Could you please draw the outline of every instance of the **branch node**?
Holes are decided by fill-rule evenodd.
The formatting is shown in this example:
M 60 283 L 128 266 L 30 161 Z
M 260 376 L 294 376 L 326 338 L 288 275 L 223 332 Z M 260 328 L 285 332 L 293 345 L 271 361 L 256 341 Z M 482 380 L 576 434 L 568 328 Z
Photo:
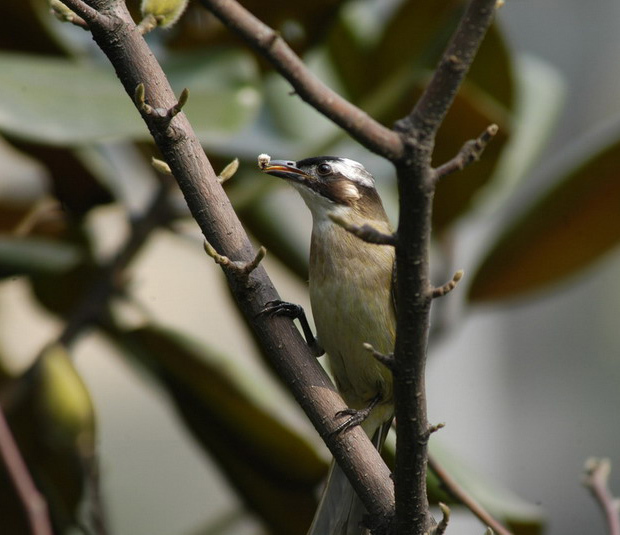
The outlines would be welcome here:
M 430 435 L 436 432 L 445 427 L 445 423 L 441 422 L 440 423 L 433 425 L 429 426 L 428 431 L 429 435 Z
M 366 223 L 362 225 L 353 224 L 347 221 L 343 218 L 334 214 L 330 214 L 329 216 L 332 221 L 348 232 L 360 239 L 368 243 L 380 245 L 388 245 L 395 246 L 397 242 L 397 238 L 395 233 L 387 234 L 379 231 L 371 225 Z
M 464 274 L 464 270 L 458 270 L 454 275 L 452 279 L 440 287 L 433 288 L 431 295 L 433 299 L 445 296 L 454 289 L 462 278 Z
M 462 170 L 470 164 L 479 160 L 486 147 L 492 138 L 497 134 L 499 127 L 495 124 L 491 124 L 476 139 L 468 140 L 462 147 L 455 157 L 437 168 L 434 171 L 436 181 L 454 172 Z
M 226 256 L 220 254 L 213 248 L 209 242 L 205 240 L 204 245 L 204 250 L 217 264 L 221 265 L 223 269 L 241 280 L 247 280 L 249 276 L 258 266 L 266 254 L 266 248 L 263 246 L 260 247 L 253 260 L 246 262 L 232 260 Z
M 439 507 L 442 513 L 442 517 L 441 521 L 428 532 L 428 535 L 445 535 L 450 520 L 451 510 L 445 503 L 439 502 Z
M 239 160 L 237 157 L 228 164 L 227 164 L 217 177 L 220 184 L 222 184 L 231 178 L 232 178 L 238 169 L 239 165 Z
M 389 369 L 390 371 L 394 372 L 395 368 L 395 362 L 393 354 L 385 354 L 378 351 L 369 343 L 363 343 L 364 349 L 371 353 L 374 358 Z
M 82 0 L 53 0 L 49 3 L 53 13 L 61 20 L 69 22 L 85 29 L 89 29 L 89 25 L 102 22 L 106 17 Z
M 86 30 L 90 29 L 89 28 L 88 24 L 83 18 L 78 15 L 59 0 L 50 0 L 50 8 L 51 12 L 56 18 L 62 22 L 67 22 Z
M 160 108 L 155 108 L 146 103 L 145 90 L 144 83 L 139 83 L 136 87 L 134 94 L 134 102 L 137 107 L 142 113 L 162 122 L 165 127 L 167 127 L 171 121 L 182 109 L 187 102 L 189 97 L 189 90 L 186 88 L 182 91 L 176 104 L 168 109 Z

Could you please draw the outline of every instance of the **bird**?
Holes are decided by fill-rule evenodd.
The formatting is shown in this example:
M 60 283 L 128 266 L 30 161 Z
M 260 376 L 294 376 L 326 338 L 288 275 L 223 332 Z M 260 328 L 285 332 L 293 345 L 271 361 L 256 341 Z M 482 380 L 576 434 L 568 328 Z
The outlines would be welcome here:
M 380 233 L 391 234 L 392 228 L 375 185 L 374 177 L 358 162 L 347 158 L 330 156 L 311 157 L 297 161 L 271 159 L 266 155 L 260 155 L 259 166 L 263 172 L 285 180 L 298 191 L 311 213 L 313 220 L 309 261 L 309 292 L 318 345 L 325 351 L 338 390 L 349 408 L 337 417 L 349 416 L 337 429 L 342 430 L 359 423 L 377 448 L 381 449 L 394 414 L 393 385 L 392 372 L 372 355 L 364 344 L 369 344 L 377 351 L 386 355 L 393 353 L 396 327 L 394 288 L 395 251 L 392 246 L 366 242 L 346 230 L 345 225 L 369 225 Z M 308 535 L 361 535 L 369 532 L 364 524 L 365 508 L 339 466 L 333 461 L 328 474 L 328 480 Z M 303 327 L 307 340 L 309 328 Z

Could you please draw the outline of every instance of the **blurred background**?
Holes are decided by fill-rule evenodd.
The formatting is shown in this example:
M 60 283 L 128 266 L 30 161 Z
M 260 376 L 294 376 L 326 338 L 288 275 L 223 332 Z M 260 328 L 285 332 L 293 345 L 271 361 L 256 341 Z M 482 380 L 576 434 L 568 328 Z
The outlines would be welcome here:
M 230 299 L 220 268 L 204 254 L 201 237 L 174 185 L 154 171 L 148 160 L 158 154 L 129 99 L 87 32 L 53 18 L 45 0 L 7 1 L 0 30 L 0 401 L 35 479 L 48 501 L 57 533 L 107 532 L 158 535 L 244 535 L 305 533 L 330 456 L 271 369 Z M 620 179 L 620 70 L 619 3 L 609 0 L 507 1 L 441 131 L 434 160 L 439 165 L 493 121 L 501 130 L 480 162 L 445 180 L 438 190 L 434 222 L 433 279 L 440 284 L 459 268 L 466 271 L 458 290 L 436 303 L 433 317 L 428 386 L 430 420 L 447 426 L 431 440 L 433 453 L 470 493 L 518 533 L 605 533 L 603 518 L 582 482 L 583 463 L 591 456 L 605 456 L 620 470 L 620 430 L 615 413 L 620 403 L 620 283 Z M 293 159 L 326 153 L 358 159 L 374 174 L 392 220 L 397 221 L 394 171 L 291 95 L 289 87 L 194 1 L 172 30 L 157 29 L 146 37 L 177 91 L 191 89 L 186 112 L 217 171 L 238 157 L 241 166 L 224 188 L 256 244 L 269 248 L 265 264 L 282 297 L 310 309 L 305 284 L 311 218 L 296 193 L 257 171 L 256 155 Z M 323 80 L 387 125 L 408 112 L 427 80 L 463 8 L 457 0 L 273 2 L 243 2 L 257 16 L 278 30 Z M 0 475 L 1 533 L 29 533 L 4 471 Z M 485 529 L 469 512 L 457 508 L 452 533 L 479 534 Z M 620 495 L 620 471 L 614 471 L 610 486 Z M 433 498 L 447 499 L 431 480 Z M 141 18 L 137 3 L 128 2 L 137 21 Z

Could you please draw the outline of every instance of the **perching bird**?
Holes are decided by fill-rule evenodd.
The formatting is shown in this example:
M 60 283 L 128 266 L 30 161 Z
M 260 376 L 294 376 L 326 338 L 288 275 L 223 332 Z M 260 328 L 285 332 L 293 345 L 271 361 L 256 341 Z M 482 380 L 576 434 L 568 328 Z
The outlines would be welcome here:
M 356 423 L 362 420 L 361 426 L 380 450 L 393 416 L 393 389 L 391 372 L 362 345 L 368 343 L 381 353 L 390 354 L 394 348 L 396 322 L 393 295 L 394 247 L 370 244 L 353 235 L 332 220 L 331 216 L 355 225 L 369 224 L 381 233 L 391 233 L 391 228 L 372 176 L 360 163 L 340 157 L 316 157 L 298 161 L 272 160 L 262 154 L 258 163 L 264 172 L 284 179 L 298 190 L 312 214 L 313 222 L 309 267 L 309 287 L 312 310 L 319 343 L 328 355 L 331 369 L 340 393 L 349 407 L 358 411 L 351 421 Z M 367 533 L 361 522 L 366 511 L 339 466 L 332 463 L 327 485 L 308 535 L 350 535 Z

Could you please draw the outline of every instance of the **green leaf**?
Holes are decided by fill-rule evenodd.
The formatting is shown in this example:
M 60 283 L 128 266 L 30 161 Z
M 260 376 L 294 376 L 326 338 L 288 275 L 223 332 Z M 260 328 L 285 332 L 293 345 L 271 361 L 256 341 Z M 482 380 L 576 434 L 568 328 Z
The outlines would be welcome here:
M 277 534 L 303 533 L 307 529 L 316 506 L 314 489 L 324 475 L 327 467 L 306 440 L 289 428 L 276 416 L 279 411 L 268 398 L 269 386 L 261 383 L 261 378 L 234 364 L 233 360 L 217 353 L 180 333 L 159 327 L 149 326 L 130 332 L 115 332 L 114 337 L 117 342 L 140 360 L 166 390 L 194 437 L 218 462 L 220 467 L 247 504 Z
M 87 473 L 95 451 L 95 414 L 89 392 L 73 365 L 65 348 L 59 345 L 52 345 L 45 349 L 29 370 L 16 380 L 14 387 L 5 389 L 3 403 L 10 424 L 21 452 L 38 487 L 46 499 L 55 527 L 64 534 L 70 525 L 75 527 L 79 524 L 80 507 L 86 490 Z M 3 512 L 2 524 L 4 533 L 24 533 L 8 527 L 19 522 L 19 518 L 3 514 L 20 511 L 22 507 L 8 508 L 14 501 L 12 485 L 5 485 L 4 467 L 0 464 L 0 508 Z
M 16 238 L 4 236 L 0 238 L 0 277 L 6 277 L 15 275 L 54 274 L 65 273 L 76 267 L 83 258 L 83 253 L 79 247 L 71 243 L 47 240 L 40 238 Z
M 611 128 L 582 142 L 576 147 L 569 147 L 561 159 L 561 167 L 553 170 L 548 178 L 552 178 L 555 185 L 509 225 L 493 245 L 478 269 L 467 296 L 471 302 L 488 302 L 517 297 L 556 284 L 567 277 L 585 269 L 615 246 L 620 240 L 620 125 L 616 124 Z
M 121 139 L 148 140 L 151 136 L 111 68 L 40 56 L 0 53 L 0 130 L 10 135 L 44 144 L 59 145 L 80 145 L 102 140 Z M 233 133 L 254 117 L 260 102 L 259 94 L 254 86 L 256 75 L 254 64 L 246 54 L 228 51 L 220 51 L 210 54 L 177 56 L 172 60 L 168 75 L 176 92 L 187 86 L 192 93 L 185 110 L 202 141 L 207 142 Z

